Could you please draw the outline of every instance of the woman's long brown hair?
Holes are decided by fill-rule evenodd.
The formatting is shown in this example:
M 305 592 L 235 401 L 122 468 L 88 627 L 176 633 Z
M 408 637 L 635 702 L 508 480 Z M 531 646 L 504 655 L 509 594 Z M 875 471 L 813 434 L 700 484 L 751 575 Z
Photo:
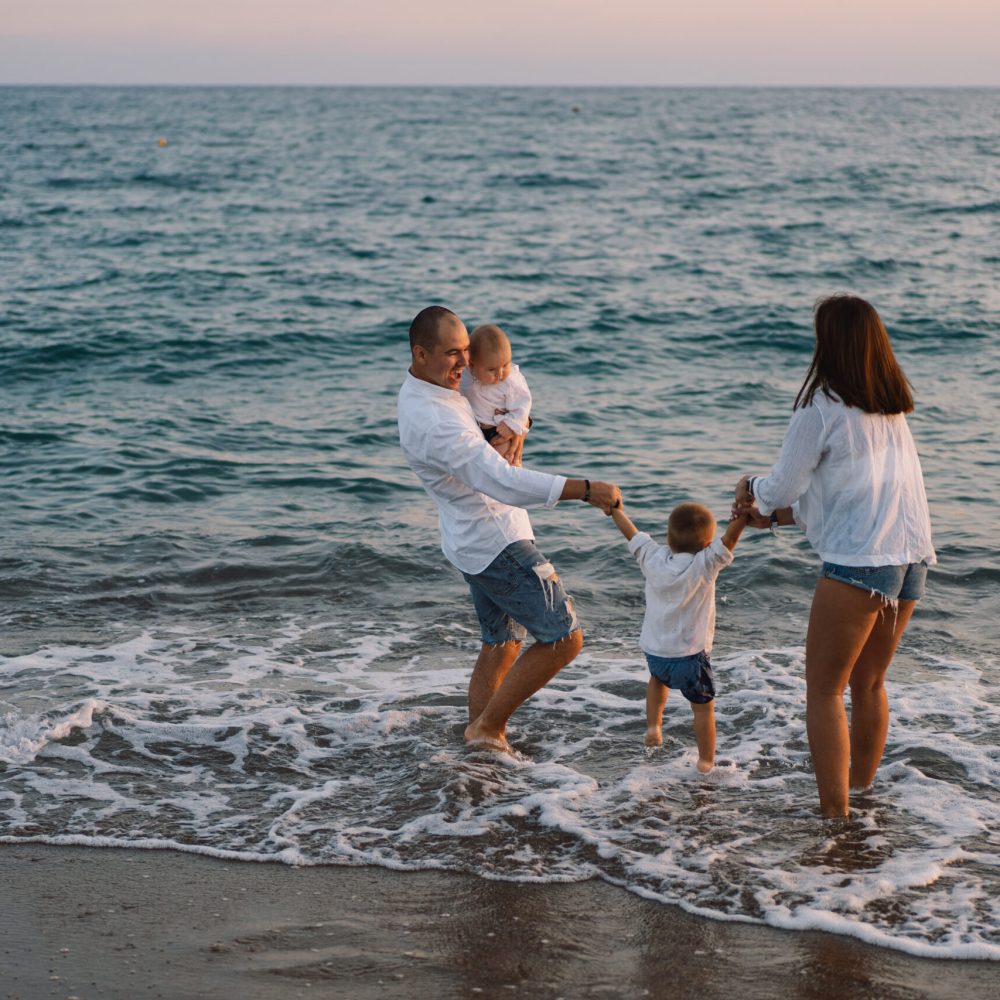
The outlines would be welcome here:
M 870 413 L 891 414 L 912 412 L 914 406 L 909 383 L 896 360 L 885 328 L 876 310 L 863 299 L 848 295 L 836 295 L 818 301 L 814 311 L 816 345 L 810 368 L 796 398 L 793 409 L 809 405 L 818 390 L 835 395 L 846 404 Z

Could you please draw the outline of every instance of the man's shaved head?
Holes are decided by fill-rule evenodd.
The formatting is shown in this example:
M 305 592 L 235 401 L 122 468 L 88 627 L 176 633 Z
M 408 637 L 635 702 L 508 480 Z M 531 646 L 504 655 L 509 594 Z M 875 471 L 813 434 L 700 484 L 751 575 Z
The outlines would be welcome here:
M 425 308 L 419 312 L 412 322 L 409 331 L 409 339 L 411 350 L 415 347 L 419 346 L 430 352 L 437 346 L 441 326 L 448 320 L 458 321 L 458 316 L 446 307 L 434 305 Z

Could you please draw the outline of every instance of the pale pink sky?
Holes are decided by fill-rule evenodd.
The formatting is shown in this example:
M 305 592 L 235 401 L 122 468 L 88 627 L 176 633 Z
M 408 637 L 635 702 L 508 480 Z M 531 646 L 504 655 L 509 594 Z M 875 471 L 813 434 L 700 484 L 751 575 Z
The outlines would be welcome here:
M 659 0 L 365 0 L 53 0 L 0 0 L 0 83 L 570 84 L 668 84 L 1000 85 L 1000 0 Z

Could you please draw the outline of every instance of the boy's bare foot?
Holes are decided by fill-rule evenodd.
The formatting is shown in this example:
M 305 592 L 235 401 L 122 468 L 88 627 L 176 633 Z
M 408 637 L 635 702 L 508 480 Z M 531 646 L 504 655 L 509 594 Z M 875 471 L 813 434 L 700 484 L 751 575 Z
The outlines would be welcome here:
M 662 745 L 662 732 L 660 728 L 654 727 L 647 728 L 644 742 L 646 747 L 657 747 Z
M 470 748 L 483 749 L 490 749 L 505 753 L 512 753 L 512 749 L 502 732 L 489 731 L 482 726 L 477 719 L 468 725 L 464 733 L 465 742 Z
M 713 770 L 714 766 L 714 762 L 699 758 L 696 764 L 696 767 L 699 772 L 705 774 Z

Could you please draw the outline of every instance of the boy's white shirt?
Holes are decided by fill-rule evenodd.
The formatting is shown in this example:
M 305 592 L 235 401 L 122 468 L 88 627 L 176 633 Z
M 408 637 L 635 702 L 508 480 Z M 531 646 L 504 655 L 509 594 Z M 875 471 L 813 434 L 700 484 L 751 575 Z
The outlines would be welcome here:
M 493 427 L 503 422 L 517 434 L 521 435 L 527 432 L 532 400 L 529 387 L 517 364 L 511 364 L 507 379 L 494 384 L 484 384 L 476 380 L 468 367 L 463 371 L 460 390 L 469 401 L 477 420 L 480 424 Z M 497 415 L 496 410 L 504 411 Z
M 663 657 L 677 657 L 710 652 L 713 644 L 715 620 L 715 581 L 722 568 L 733 561 L 733 554 L 718 537 L 707 547 L 696 554 L 672 552 L 668 547 L 657 543 L 645 532 L 637 532 L 628 544 L 646 580 L 645 593 L 646 608 L 640 639 L 640 646 L 644 652 Z

